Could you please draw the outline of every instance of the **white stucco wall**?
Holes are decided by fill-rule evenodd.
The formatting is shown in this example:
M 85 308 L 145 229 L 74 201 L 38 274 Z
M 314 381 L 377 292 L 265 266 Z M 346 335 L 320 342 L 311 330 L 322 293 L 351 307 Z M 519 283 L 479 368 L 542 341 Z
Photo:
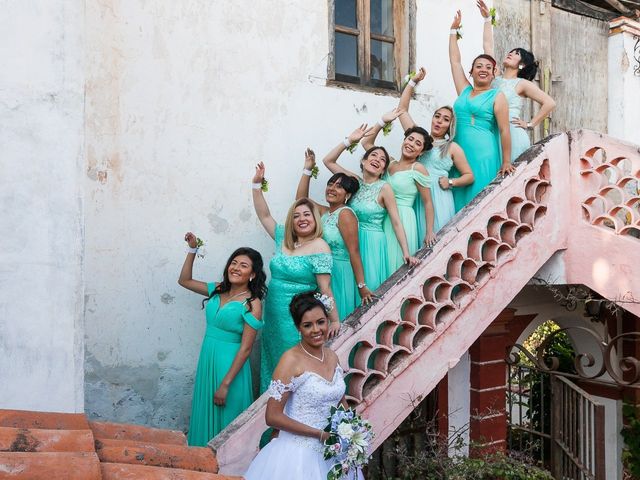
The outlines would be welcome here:
M 200 299 L 175 283 L 184 257 L 183 233 L 191 229 L 207 242 L 208 256 L 196 262 L 195 277 L 206 280 L 217 280 L 229 252 L 242 244 L 258 248 L 268 260 L 274 246 L 257 221 L 251 205 L 250 182 L 255 162 L 265 160 L 270 188 L 267 197 L 275 218 L 283 221 L 297 184 L 306 146 L 313 147 L 319 158 L 359 124 L 375 122 L 383 112 L 394 108 L 399 99 L 325 86 L 329 42 L 327 1 L 291 0 L 212 2 L 86 0 L 87 58 L 86 142 L 87 154 L 84 183 L 86 202 L 86 412 L 95 417 L 178 428 L 185 428 L 190 410 L 192 382 L 204 325 Z M 455 94 L 450 76 L 447 48 L 449 24 L 457 6 L 470 13 L 464 22 L 463 57 L 467 66 L 480 48 L 482 24 L 472 0 L 449 2 L 425 0 L 417 2 L 417 63 L 430 71 L 410 111 L 419 123 L 429 123 L 434 106 L 453 102 Z M 322 166 L 319 179 L 312 184 L 312 196 L 322 201 L 327 172 Z M 381 142 L 396 153 L 401 137 L 399 125 Z M 357 170 L 360 151 L 353 155 L 345 154 L 344 163 Z
M 470 382 L 471 364 L 469 351 L 463 354 L 458 363 L 451 367 L 448 373 L 448 419 L 450 448 L 449 454 L 453 456 L 462 455 L 468 455 L 470 438 L 469 433 L 470 416 L 472 413 L 470 407 L 470 390 L 471 386 Z M 462 448 L 458 450 L 452 446 L 458 444 L 452 440 L 459 436 L 462 440 Z
M 623 20 L 626 30 L 611 35 L 608 40 L 608 61 L 609 77 L 608 94 L 609 98 L 608 129 L 610 134 L 614 136 L 636 144 L 640 144 L 640 64 L 637 58 L 640 52 L 634 50 L 637 39 L 633 35 L 640 32 L 640 23 L 629 20 Z M 611 24 L 622 22 L 618 21 Z
M 79 178 L 83 159 L 83 3 L 57 0 L 15 1 L 3 2 L 0 23 L 3 39 L 0 45 L 1 73 L 0 94 L 0 234 L 0 408 L 69 411 L 83 411 L 83 328 L 82 323 L 83 307 L 82 258 L 83 249 L 82 194 Z

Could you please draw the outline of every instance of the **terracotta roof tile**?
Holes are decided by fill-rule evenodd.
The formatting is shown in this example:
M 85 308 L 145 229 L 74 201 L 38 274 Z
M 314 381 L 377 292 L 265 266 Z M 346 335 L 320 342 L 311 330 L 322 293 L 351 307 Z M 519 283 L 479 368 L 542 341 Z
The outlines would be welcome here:
M 52 429 L 81 430 L 89 430 L 89 424 L 84 414 L 62 413 L 40 412 L 17 410 L 0 410 L 0 427 Z
M 0 452 L 94 452 L 94 438 L 91 430 L 62 430 L 40 429 L 23 429 L 8 427 L 0 427 Z
M 36 453 L 14 452 L 0 452 L 0 477 L 4 480 L 101 480 L 100 461 L 95 453 L 77 452 L 56 452 Z
M 102 477 L 103 480 L 233 480 L 242 480 L 241 477 L 234 477 L 215 474 L 178 469 L 171 469 L 156 467 L 135 465 L 123 464 L 101 463 Z
M 129 424 L 121 424 L 115 423 L 90 421 L 89 425 L 94 434 L 97 439 L 103 439 L 129 440 L 153 443 L 171 444 L 180 445 L 187 445 L 187 440 L 185 434 L 180 431 L 161 429 Z

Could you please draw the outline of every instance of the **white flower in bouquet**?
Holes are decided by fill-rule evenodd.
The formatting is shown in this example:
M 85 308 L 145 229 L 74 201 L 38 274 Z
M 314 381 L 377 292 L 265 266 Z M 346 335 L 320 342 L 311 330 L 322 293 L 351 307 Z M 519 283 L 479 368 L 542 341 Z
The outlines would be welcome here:
M 337 431 L 338 435 L 344 439 L 349 440 L 351 440 L 355 432 L 354 431 L 351 425 L 347 423 L 342 423 L 338 426 Z

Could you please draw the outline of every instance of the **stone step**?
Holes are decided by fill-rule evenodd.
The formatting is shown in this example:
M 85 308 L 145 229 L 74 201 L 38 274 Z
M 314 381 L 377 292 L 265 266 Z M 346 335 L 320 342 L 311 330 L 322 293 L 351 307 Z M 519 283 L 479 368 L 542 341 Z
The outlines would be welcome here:
M 17 410 L 0 410 L 0 427 L 9 427 L 27 429 L 45 429 L 68 430 L 89 430 L 89 424 L 84 414 L 45 412 L 40 412 Z
M 128 440 L 98 439 L 95 443 L 96 451 L 101 462 L 143 465 L 213 473 L 217 473 L 218 465 L 213 451 L 207 447 L 190 447 L 182 445 L 139 442 Z
M 8 427 L 0 427 L 0 452 L 94 452 L 94 438 L 91 430 L 64 430 L 42 429 L 27 429 Z
M 186 446 L 187 442 L 186 436 L 183 432 L 179 431 L 146 427 L 138 425 L 91 421 L 89 425 L 96 439 L 131 440 L 137 442 L 167 444 L 181 445 Z
M 62 453 L 56 452 L 33 453 L 27 452 L 0 452 L 0 477 L 4 480 L 102 480 L 99 458 L 95 453 L 75 452 L 66 452 Z
M 125 464 L 107 463 L 101 463 L 102 479 L 105 480 L 242 480 L 242 477 L 228 476 L 211 473 L 197 472 L 189 470 L 175 469 L 170 469 L 158 467 Z

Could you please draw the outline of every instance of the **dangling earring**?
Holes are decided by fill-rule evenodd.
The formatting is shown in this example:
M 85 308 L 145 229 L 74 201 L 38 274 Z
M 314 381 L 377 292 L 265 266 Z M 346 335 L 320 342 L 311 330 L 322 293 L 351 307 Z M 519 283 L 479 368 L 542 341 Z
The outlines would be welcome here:
M 521 70 L 523 70 L 524 66 L 523 64 L 519 64 L 519 65 L 518 69 Z

